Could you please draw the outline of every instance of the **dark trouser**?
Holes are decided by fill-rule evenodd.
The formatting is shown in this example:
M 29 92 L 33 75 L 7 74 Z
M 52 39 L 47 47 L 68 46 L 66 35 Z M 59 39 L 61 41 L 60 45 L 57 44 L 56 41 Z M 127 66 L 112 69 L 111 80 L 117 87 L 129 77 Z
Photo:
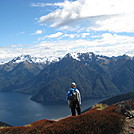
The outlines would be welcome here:
M 71 102 L 70 106 L 71 110 L 72 116 L 76 116 L 76 109 L 79 116 L 81 114 L 81 110 L 80 105 L 78 101 L 74 102 Z

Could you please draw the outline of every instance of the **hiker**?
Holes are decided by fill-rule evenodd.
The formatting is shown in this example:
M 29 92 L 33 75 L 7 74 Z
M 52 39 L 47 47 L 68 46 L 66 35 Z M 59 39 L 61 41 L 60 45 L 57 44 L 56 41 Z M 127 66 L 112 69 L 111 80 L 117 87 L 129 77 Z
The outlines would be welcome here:
M 68 92 L 67 94 L 67 98 L 68 104 L 71 109 L 72 116 L 76 116 L 76 110 L 79 116 L 81 113 L 81 108 L 80 107 L 81 103 L 81 99 L 79 90 L 76 88 L 76 84 L 73 82 L 71 85 L 71 87 Z

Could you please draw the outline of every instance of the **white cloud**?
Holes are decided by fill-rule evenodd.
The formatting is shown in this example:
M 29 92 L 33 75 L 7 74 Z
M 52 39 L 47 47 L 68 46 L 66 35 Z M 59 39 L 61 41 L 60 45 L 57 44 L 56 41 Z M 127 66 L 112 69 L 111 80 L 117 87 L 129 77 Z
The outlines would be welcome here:
M 48 5 L 49 4 L 43 3 L 33 3 L 35 2 L 31 3 L 31 6 L 34 7 L 44 7 Z
M 62 32 L 58 32 L 54 34 L 47 35 L 43 37 L 38 38 L 39 41 L 46 39 L 44 38 L 50 38 L 48 39 L 52 38 L 50 39 L 56 38 L 61 39 L 65 37 L 73 38 L 78 37 L 80 36 L 76 34 L 63 34 Z
M 67 37 L 72 38 L 79 37 L 79 35 L 77 34 L 64 34 L 62 37 L 62 38 Z
M 57 38 L 61 36 L 62 35 L 64 34 L 60 32 L 57 32 L 57 33 L 45 36 L 45 38 Z
M 38 44 L 36 45 L 22 46 L 22 45 L 19 47 L 11 46 L 3 48 L 0 48 L 0 57 L 1 57 L 0 61 L 5 60 L 11 59 L 14 57 L 19 56 L 22 54 L 30 54 L 31 56 L 46 57 L 51 57 L 49 56 L 58 57 L 63 57 L 66 53 L 73 52 L 95 52 L 93 53 L 109 56 L 116 56 L 126 54 L 130 56 L 134 56 L 134 37 L 132 37 L 121 35 L 115 34 L 105 33 L 101 35 L 100 36 L 98 39 L 94 40 L 86 40 L 82 39 L 74 40 L 67 40 L 49 41 L 42 41 Z
M 104 30 L 118 32 L 134 32 L 134 22 L 133 24 L 134 18 L 134 7 L 133 9 L 134 1 L 132 0 L 85 0 L 69 1 L 67 0 L 62 3 L 58 4 L 58 3 L 51 4 L 51 5 L 55 5 L 57 4 L 60 8 L 55 11 L 48 14 L 39 18 L 39 22 L 43 24 L 46 24 L 46 22 L 49 22 L 50 26 L 53 27 L 72 26 L 70 25 L 77 26 L 75 25 L 83 26 L 83 22 L 85 25 L 85 21 L 87 22 L 85 26 L 93 30 L 104 31 Z
M 40 17 L 39 20 L 40 23 L 45 23 L 46 21 L 50 21 L 52 23 L 51 26 L 51 27 L 55 27 L 65 25 L 70 22 L 73 20 L 71 19 L 76 19 L 78 17 L 79 13 L 77 13 L 77 9 L 78 11 L 77 7 L 80 3 L 76 1 L 74 2 L 65 1 L 64 3 L 59 6 L 63 9 L 58 9 L 55 11 L 45 16 Z M 76 10 L 75 12 L 73 11 Z
M 79 38 L 80 37 L 84 38 L 89 35 L 91 34 L 89 33 L 81 33 L 71 34 L 65 33 L 65 34 L 61 32 L 56 32 L 58 33 L 47 35 L 43 37 L 38 38 L 39 42 L 40 40 L 44 40 L 46 38 L 56 38 L 61 39 L 65 37 L 68 37 L 72 39 L 75 38 Z
M 38 30 L 36 31 L 31 35 L 38 35 L 43 33 L 43 31 L 42 30 Z
M 40 2 L 36 3 L 35 2 L 31 3 L 31 6 L 34 7 L 40 7 L 53 6 L 62 6 L 64 4 L 62 3 L 38 3 Z
M 116 34 L 104 33 L 98 39 L 94 40 L 86 40 L 82 39 L 74 40 L 61 40 L 50 42 L 52 41 L 43 41 L 35 47 L 37 48 L 32 50 L 36 52 L 36 54 L 38 54 L 37 50 L 42 52 L 39 53 L 43 55 L 45 55 L 44 54 L 53 56 L 51 55 L 63 56 L 67 53 L 75 51 L 78 52 L 90 52 L 92 51 L 98 54 L 100 54 L 108 56 L 116 56 L 120 55 L 127 54 L 131 56 L 133 56 L 134 54 L 134 37 L 125 36 Z
M 89 33 L 82 33 L 81 37 L 82 35 L 82 38 L 84 38 L 89 35 L 91 34 Z
M 120 32 L 128 32 L 133 33 L 134 31 L 134 22 L 133 24 L 134 20 L 134 13 L 129 13 L 131 14 L 123 14 L 118 16 L 114 16 L 108 19 L 103 20 L 99 21 L 96 21 L 96 23 L 98 26 L 99 27 L 94 26 L 93 28 L 92 26 L 92 30 L 103 31 Z

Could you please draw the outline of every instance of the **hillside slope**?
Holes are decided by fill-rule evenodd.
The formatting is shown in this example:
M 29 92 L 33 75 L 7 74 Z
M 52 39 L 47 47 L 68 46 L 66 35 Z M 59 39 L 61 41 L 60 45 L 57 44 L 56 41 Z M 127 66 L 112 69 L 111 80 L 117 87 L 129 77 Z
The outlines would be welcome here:
M 39 102 L 48 103 L 58 103 L 66 101 L 65 99 L 67 90 L 70 88 L 70 84 L 72 81 L 76 82 L 78 86 L 77 87 L 80 91 L 81 92 L 82 100 L 84 100 L 94 98 L 94 99 L 99 98 L 103 98 L 115 96 L 119 94 L 125 93 L 130 91 L 134 91 L 134 61 L 132 58 L 125 55 L 117 57 L 111 57 L 111 58 L 103 56 L 99 56 L 92 53 L 79 53 L 74 55 L 68 54 L 62 59 L 58 62 L 54 64 L 49 65 L 48 67 L 41 71 L 41 73 L 37 76 L 35 81 L 30 85 L 30 89 L 36 89 L 37 93 L 36 91 L 32 98 L 32 99 Z M 49 98 L 48 94 L 50 94 Z
M 112 97 L 105 100 L 99 103 L 103 104 L 110 105 L 118 103 L 123 101 L 130 100 L 134 103 L 134 92 L 130 92 L 123 94 Z M 83 111 L 83 113 L 86 112 L 92 108 L 90 107 L 86 109 Z
M 105 100 L 100 103 L 111 105 L 112 104 L 113 104 L 123 101 L 130 99 L 134 102 L 134 92 L 129 92 L 127 93 L 115 96 L 111 98 Z

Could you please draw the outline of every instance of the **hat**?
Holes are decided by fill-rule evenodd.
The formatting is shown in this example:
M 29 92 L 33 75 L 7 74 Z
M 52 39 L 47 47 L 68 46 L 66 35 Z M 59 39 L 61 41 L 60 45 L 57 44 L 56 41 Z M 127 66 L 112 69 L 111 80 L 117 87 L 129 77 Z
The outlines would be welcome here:
M 71 84 L 71 88 L 76 88 L 76 85 L 73 81 Z

